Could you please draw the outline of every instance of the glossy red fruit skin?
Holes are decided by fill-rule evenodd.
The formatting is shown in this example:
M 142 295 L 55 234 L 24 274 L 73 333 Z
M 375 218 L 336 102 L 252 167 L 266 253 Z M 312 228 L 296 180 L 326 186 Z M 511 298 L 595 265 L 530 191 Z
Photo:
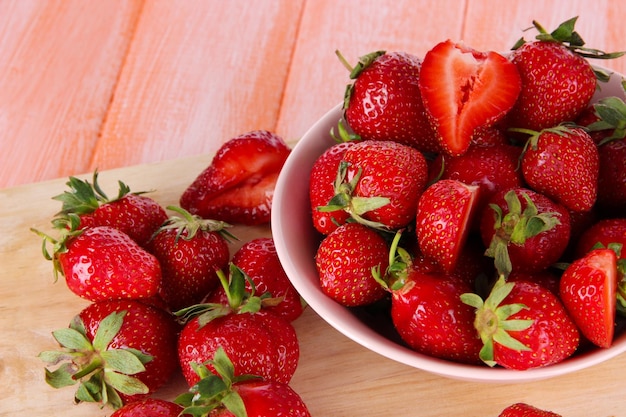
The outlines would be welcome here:
M 352 146 L 355 142 L 343 142 L 332 146 L 325 151 L 315 162 L 311 170 L 309 181 L 309 197 L 313 224 L 317 231 L 325 235 L 329 234 L 350 217 L 349 213 L 343 210 L 338 210 L 330 212 L 324 212 L 317 209 L 319 207 L 326 206 L 335 194 L 334 185 L 340 163 L 347 149 Z
M 541 132 L 536 147 L 528 146 L 522 157 L 521 165 L 524 178 L 531 189 L 543 194 L 573 211 L 590 211 L 596 202 L 598 186 L 599 164 L 599 156 L 597 147 L 589 135 L 582 128 L 572 128 L 565 132 L 555 133 L 548 131 Z
M 178 356 L 183 374 L 190 387 L 200 379 L 191 366 L 191 362 L 202 363 L 213 358 L 216 350 L 221 346 L 234 364 L 235 375 L 251 374 L 279 382 L 289 383 L 296 369 L 299 358 L 299 346 L 295 330 L 291 324 L 283 318 L 270 312 L 262 311 L 255 313 L 229 314 L 212 320 L 203 326 L 199 325 L 198 316 L 187 323 L 180 334 L 178 342 Z
M 596 88 L 596 77 L 588 61 L 567 49 L 564 45 L 554 42 L 546 42 L 536 41 L 526 43 L 511 53 L 510 59 L 516 65 L 522 81 L 522 88 L 516 103 L 509 113 L 506 122 L 509 127 L 525 128 L 537 131 L 556 126 L 563 122 L 575 120 L 588 106 Z
M 181 309 L 201 302 L 205 296 L 219 284 L 219 280 L 216 274 L 216 270 L 227 270 L 230 255 L 230 251 L 227 241 L 217 232 L 200 230 L 189 240 L 183 238 L 189 233 L 185 230 L 179 238 L 177 229 L 166 229 L 158 232 L 150 243 L 150 249 L 159 261 L 162 271 L 162 283 L 159 293 L 171 311 L 177 311 Z
M 388 52 L 379 57 L 362 71 L 354 82 L 349 104 L 345 111 L 346 121 L 355 133 L 365 140 L 386 140 L 395 141 L 428 152 L 435 152 L 439 150 L 434 134 L 425 112 L 418 84 L 422 60 L 415 56 L 404 52 Z
M 510 293 L 501 304 L 503 305 L 519 303 L 523 304 L 527 307 L 509 317 L 510 320 L 532 320 L 533 324 L 528 329 L 519 331 L 509 331 L 510 335 L 527 346 L 531 350 L 516 351 L 494 342 L 494 359 L 496 363 L 508 369 L 523 370 L 551 365 L 560 362 L 569 357 L 577 350 L 580 339 L 580 334 L 575 324 L 569 316 L 559 298 L 548 289 L 536 283 L 524 281 L 517 281 Z
M 108 226 L 116 228 L 127 234 L 141 246 L 146 248 L 151 237 L 167 218 L 167 214 L 163 208 L 153 199 L 147 196 L 129 193 L 120 199 L 108 202 L 101 205 L 91 213 L 79 215 L 81 219 L 80 228 L 83 229 L 98 226 Z
M 401 337 L 410 347 L 418 352 L 438 358 L 464 363 L 480 364 L 479 353 L 483 344 L 473 326 L 474 316 L 474 309 L 460 301 L 460 295 L 471 291 L 470 285 L 458 279 L 451 278 L 445 274 L 437 273 L 427 273 L 411 270 L 406 283 L 401 289 L 392 292 L 391 316 L 395 327 Z
M 498 417 L 561 417 L 561 415 L 555 413 L 550 411 L 542 410 L 528 404 L 524 403 L 516 403 L 507 407 L 500 413 Z
M 522 211 L 527 205 L 521 194 L 526 193 L 535 204 L 540 213 L 557 212 L 560 223 L 550 230 L 541 233 L 526 240 L 525 244 L 521 245 L 509 243 L 508 250 L 513 269 L 519 272 L 536 272 L 541 271 L 558 261 L 568 245 L 571 229 L 569 213 L 566 209 L 543 195 L 526 188 L 515 188 L 516 195 L 521 199 Z M 495 232 L 493 210 L 488 207 L 483 212 L 481 218 L 480 233 L 484 245 L 488 246 Z M 502 208 L 504 213 L 508 213 L 507 205 L 504 199 L 507 189 L 497 193 L 490 199 L 489 204 L 495 204 Z
M 612 344 L 615 326 L 617 277 L 617 255 L 612 249 L 595 249 L 571 263 L 561 276 L 559 291 L 560 298 L 583 335 L 596 346 L 607 348 Z
M 287 276 L 278 257 L 273 239 L 269 237 L 254 238 L 246 243 L 232 256 L 232 262 L 246 273 L 255 284 L 256 295 L 261 295 L 267 292 L 273 297 L 282 299 L 277 305 L 262 307 L 268 311 L 281 316 L 291 322 L 300 317 L 304 310 L 303 302 L 299 294 Z M 227 305 L 228 299 L 223 287 L 219 286 L 207 297 L 206 302 L 215 302 Z M 245 287 L 248 291 L 252 288 L 247 281 Z
M 134 375 L 149 387 L 150 393 L 153 393 L 167 382 L 178 366 L 177 359 L 177 337 L 179 329 L 178 325 L 169 314 L 159 309 L 135 300 L 107 300 L 91 304 L 80 312 L 79 316 L 83 321 L 88 339 L 92 341 L 101 322 L 104 318 L 113 312 L 126 311 L 123 324 L 118 334 L 114 337 L 109 345 L 110 348 L 133 348 L 153 357 L 151 361 L 145 364 L 145 372 Z M 145 395 L 138 395 L 128 396 L 120 394 L 125 403 L 145 398 Z
M 84 230 L 79 236 L 70 239 L 67 245 L 67 252 L 57 254 L 69 290 L 82 298 L 92 301 L 98 301 L 123 298 L 130 299 L 144 299 L 153 297 L 157 295 L 161 282 L 161 268 L 157 259 L 120 230 L 109 226 L 98 226 Z
M 626 217 L 621 218 L 601 219 L 596 222 L 584 231 L 581 235 L 576 245 L 575 254 L 575 258 L 581 258 L 594 247 L 598 243 L 605 247 L 612 243 L 622 244 L 622 249 L 620 259 L 626 259 Z
M 176 403 L 156 398 L 147 398 L 142 400 L 130 403 L 115 411 L 110 417 L 178 417 L 191 416 L 188 414 L 181 415 L 183 408 Z
M 290 149 L 281 137 L 272 132 L 261 130 L 256 130 L 234 137 L 223 144 L 217 152 L 210 163 L 183 192 L 180 199 L 180 206 L 192 213 L 204 218 L 224 221 L 228 223 L 255 225 L 268 223 L 270 219 L 272 197 L 276 180 L 283 165 L 290 153 Z
M 342 305 L 351 307 L 371 304 L 383 298 L 386 294 L 385 288 L 372 277 L 372 268 L 378 268 L 383 274 L 388 266 L 388 258 L 389 248 L 383 237 L 374 230 L 358 223 L 346 223 L 327 236 L 319 245 L 315 259 L 322 292 Z
M 501 144 L 488 146 L 471 146 L 465 154 L 458 157 L 452 157 L 441 154 L 436 157 L 429 167 L 431 181 L 439 175 L 441 179 L 454 179 L 469 185 L 478 185 L 480 189 L 477 212 L 482 212 L 492 196 L 499 191 L 524 186 L 525 184 L 522 174 L 518 168 L 521 148 L 516 146 Z M 472 225 L 475 230 L 478 228 L 478 221 Z
M 456 180 L 442 179 L 429 186 L 422 194 L 418 203 L 416 219 L 416 231 L 419 247 L 421 252 L 435 261 L 445 271 L 450 272 L 454 270 L 460 253 L 467 239 L 478 199 L 479 189 L 478 185 L 468 185 Z
M 288 384 L 280 383 L 275 381 L 253 380 L 240 382 L 233 385 L 233 391 L 237 392 L 241 397 L 244 403 L 248 417 L 286 416 L 293 417 L 311 417 L 310 413 L 302 398 Z M 235 417 L 232 413 L 224 408 L 220 408 L 210 414 L 213 417 Z
M 368 220 L 381 223 L 388 228 L 393 230 L 405 227 L 413 221 L 416 212 L 418 199 L 425 187 L 428 175 L 428 167 L 425 157 L 416 149 L 399 143 L 388 141 L 363 141 L 349 148 L 344 155 L 344 161 L 349 163 L 347 176 L 350 180 L 362 169 L 361 177 L 354 191 L 354 195 L 361 197 L 386 197 L 391 201 L 384 206 L 367 212 L 362 216 Z

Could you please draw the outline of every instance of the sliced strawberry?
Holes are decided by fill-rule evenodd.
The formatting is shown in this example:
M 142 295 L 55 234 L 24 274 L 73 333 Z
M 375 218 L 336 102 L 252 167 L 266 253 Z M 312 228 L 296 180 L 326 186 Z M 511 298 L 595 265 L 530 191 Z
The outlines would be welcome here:
M 565 271 L 561 277 L 559 294 L 564 305 L 584 336 L 597 346 L 607 348 L 611 346 L 613 338 L 615 325 L 617 279 L 617 255 L 612 249 L 595 249 L 572 263 Z
M 258 130 L 246 133 L 229 140 L 220 148 L 210 164 L 183 193 L 180 200 L 180 205 L 187 210 L 202 217 L 249 225 L 261 224 L 269 222 L 273 192 L 278 175 L 290 151 L 283 139 L 271 132 Z
M 448 40 L 438 44 L 425 55 L 420 75 L 419 86 L 425 108 L 437 132 L 440 145 L 443 151 L 451 155 L 461 155 L 467 150 L 477 129 L 487 127 L 502 119 L 513 106 L 521 89 L 521 80 L 515 65 L 497 52 L 480 52 L 463 45 Z
M 479 185 L 468 185 L 456 180 L 445 179 L 435 182 L 423 192 L 418 203 L 416 223 L 416 230 L 419 247 L 423 254 L 432 259 L 446 271 L 450 272 L 454 269 L 461 249 L 466 241 L 474 211 L 478 201 Z

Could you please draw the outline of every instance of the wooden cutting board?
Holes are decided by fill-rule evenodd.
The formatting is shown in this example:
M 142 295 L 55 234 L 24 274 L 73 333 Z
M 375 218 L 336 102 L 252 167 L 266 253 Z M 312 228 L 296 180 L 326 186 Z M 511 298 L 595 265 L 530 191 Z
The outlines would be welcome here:
M 347 417 L 388 415 L 427 416 L 462 415 L 468 417 L 498 416 L 499 412 L 509 404 L 522 401 L 557 412 L 565 417 L 610 416 L 626 416 L 624 374 L 626 370 L 626 354 L 591 368 L 558 378 L 523 384 L 486 384 L 463 382 L 432 375 L 379 356 L 341 335 L 309 309 L 295 323 L 301 346 L 300 365 L 290 385 L 303 397 L 313 416 Z M 48 232 L 50 220 L 61 206 L 50 197 L 64 191 L 67 178 L 0 190 L 0 328 L 0 416 L 14 416 L 18 415 L 109 416 L 111 411 L 92 404 L 73 405 L 73 388 L 54 390 L 46 385 L 43 378 L 43 363 L 36 357 L 40 351 L 56 348 L 50 332 L 65 325 L 88 303 L 70 293 L 63 281 L 53 282 L 52 265 L 41 256 L 41 239 L 30 231 L 31 226 Z M 134 191 L 155 190 L 151 196 L 164 205 L 176 204 L 183 190 L 210 161 L 209 154 L 186 159 L 101 172 L 99 178 L 105 190 L 117 191 L 117 179 L 126 182 Z M 231 247 L 233 253 L 244 242 L 258 236 L 270 236 L 269 227 L 237 228 L 232 231 L 241 239 Z M 187 389 L 181 375 L 177 375 L 157 395 L 170 399 Z

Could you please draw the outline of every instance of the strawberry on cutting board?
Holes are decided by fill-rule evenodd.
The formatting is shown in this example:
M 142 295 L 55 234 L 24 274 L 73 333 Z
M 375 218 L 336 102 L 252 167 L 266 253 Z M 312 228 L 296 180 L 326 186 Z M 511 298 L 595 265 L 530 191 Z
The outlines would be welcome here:
M 561 417 L 561 415 L 555 413 L 550 411 L 540 409 L 529 404 L 523 403 L 516 403 L 507 407 L 500 413 L 498 417 Z
M 47 351 L 40 353 L 39 357 L 55 370 L 46 369 L 46 382 L 55 388 L 78 385 L 75 395 L 76 402 L 95 402 L 118 409 L 125 403 L 141 400 L 165 384 L 177 367 L 176 354 L 176 340 L 179 327 L 170 315 L 154 307 L 132 300 L 109 300 L 91 304 L 81 311 L 72 321 L 69 327 L 52 332 L 54 337 L 62 349 L 55 351 Z
M 242 134 L 229 140 L 223 144 L 213 158 L 209 166 L 189 185 L 180 198 L 180 206 L 192 213 L 203 217 L 238 224 L 253 225 L 269 223 L 273 192 L 279 172 L 290 152 L 289 148 L 281 137 L 269 131 L 258 130 Z
M 513 106 L 521 89 L 521 79 L 515 66 L 507 58 L 493 51 L 483 52 L 475 50 L 465 45 L 447 40 L 436 45 L 425 54 L 419 80 L 419 87 L 426 111 L 435 130 L 440 148 L 444 153 L 455 156 L 461 155 L 467 151 L 477 130 L 492 126 L 503 118 Z
M 53 221 L 57 226 L 64 227 L 67 223 L 67 215 L 79 215 L 81 229 L 98 226 L 108 226 L 116 228 L 127 234 L 144 248 L 154 232 L 168 218 L 165 210 L 152 198 L 145 196 L 143 192 L 133 193 L 125 183 L 118 181 L 119 187 L 117 196 L 113 198 L 107 196 L 98 183 L 98 172 L 94 171 L 92 182 L 74 177 L 70 177 L 67 184 L 70 189 L 52 198 L 62 202 L 62 209 Z

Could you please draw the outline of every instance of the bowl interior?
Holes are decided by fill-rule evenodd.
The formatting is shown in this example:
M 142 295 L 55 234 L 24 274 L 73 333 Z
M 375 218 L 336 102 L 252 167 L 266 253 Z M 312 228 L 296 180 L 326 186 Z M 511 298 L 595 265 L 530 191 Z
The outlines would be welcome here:
M 320 289 L 314 258 L 321 237 L 314 228 L 311 221 L 308 192 L 309 173 L 316 159 L 329 147 L 335 143 L 330 134 L 331 128 L 335 127 L 342 116 L 341 105 L 336 105 L 311 127 L 296 145 L 286 162 L 277 181 L 273 201 L 271 225 L 278 256 L 290 280 L 312 309 L 334 328 L 359 344 L 390 359 L 436 374 L 462 380 L 489 382 L 519 382 L 542 379 L 579 370 L 607 360 L 626 351 L 626 331 L 622 330 L 610 349 L 594 349 L 574 356 L 556 365 L 524 371 L 519 371 L 460 364 L 423 355 L 404 346 L 389 330 L 390 323 L 384 320 L 371 320 L 362 310 L 345 308 L 324 295 Z M 607 96 L 619 96 L 625 99 L 620 74 L 613 74 L 609 82 L 597 91 L 594 101 Z

